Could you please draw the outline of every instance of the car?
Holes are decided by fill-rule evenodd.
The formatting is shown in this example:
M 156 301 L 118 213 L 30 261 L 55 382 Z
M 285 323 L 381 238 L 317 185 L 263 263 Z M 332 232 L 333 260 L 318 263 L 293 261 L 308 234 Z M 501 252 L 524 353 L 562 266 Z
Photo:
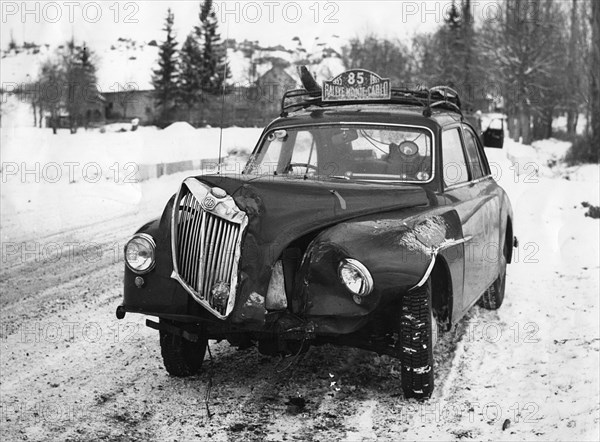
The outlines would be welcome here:
M 476 302 L 488 309 L 499 309 L 504 299 L 506 272 L 516 240 L 513 234 L 514 217 L 508 196 L 492 177 L 484 150 L 474 129 L 462 117 L 459 94 L 447 87 L 408 89 L 391 87 L 389 80 L 365 69 L 348 70 L 319 87 L 305 69 L 302 73 L 304 88 L 285 92 L 280 116 L 265 127 L 242 174 L 213 173 L 185 178 L 160 217 L 142 226 L 125 245 L 124 298 L 116 313 L 121 320 L 127 312 L 154 316 L 145 323 L 159 332 L 162 358 L 169 375 L 190 376 L 200 372 L 209 340 L 225 340 L 237 348 L 256 347 L 266 355 L 294 355 L 307 351 L 310 346 L 328 344 L 361 348 L 399 359 L 402 366 L 400 386 L 406 398 L 429 398 L 434 388 L 433 348 L 439 333 L 450 330 Z
M 485 147 L 498 148 L 502 148 L 504 141 L 504 119 L 501 117 L 492 117 L 488 123 L 486 128 L 483 132 L 483 143 Z

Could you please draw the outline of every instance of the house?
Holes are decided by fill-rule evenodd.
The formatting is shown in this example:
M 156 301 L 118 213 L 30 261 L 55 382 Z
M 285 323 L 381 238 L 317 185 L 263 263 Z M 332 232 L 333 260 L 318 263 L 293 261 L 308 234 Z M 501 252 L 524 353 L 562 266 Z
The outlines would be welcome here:
M 296 67 L 292 66 L 286 68 L 281 65 L 275 65 L 259 78 L 254 87 L 255 98 L 259 106 L 261 115 L 269 120 L 274 118 L 280 113 L 281 100 L 286 90 L 298 88 L 298 82 L 293 75 L 295 75 L 294 68 Z
M 105 100 L 104 105 L 104 115 L 107 121 L 130 120 L 134 118 L 138 118 L 141 124 L 154 124 L 158 116 L 158 112 L 154 96 L 154 90 L 135 90 L 137 89 L 125 90 L 126 89 L 113 92 L 105 92 L 102 94 Z

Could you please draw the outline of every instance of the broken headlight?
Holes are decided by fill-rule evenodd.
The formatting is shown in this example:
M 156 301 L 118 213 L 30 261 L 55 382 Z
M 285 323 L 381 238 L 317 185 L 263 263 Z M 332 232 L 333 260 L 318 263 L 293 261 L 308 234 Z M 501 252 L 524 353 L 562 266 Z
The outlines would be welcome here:
M 356 299 L 370 294 L 373 288 L 373 280 L 370 273 L 366 267 L 356 259 L 346 258 L 341 261 L 338 268 L 338 275 L 341 281 L 345 286 L 354 296 L 354 302 L 361 303 Z

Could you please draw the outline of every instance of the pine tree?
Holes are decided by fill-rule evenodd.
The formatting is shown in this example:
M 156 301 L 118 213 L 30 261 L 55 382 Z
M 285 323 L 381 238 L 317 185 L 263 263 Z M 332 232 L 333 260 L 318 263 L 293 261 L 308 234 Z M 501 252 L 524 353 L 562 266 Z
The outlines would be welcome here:
M 178 82 L 178 97 L 186 106 L 188 113 L 188 121 L 191 121 L 191 113 L 194 106 L 200 102 L 202 91 L 202 53 L 194 34 L 190 33 L 187 37 L 180 51 Z
M 445 17 L 443 26 L 438 31 L 436 35 L 436 41 L 438 48 L 439 59 L 437 83 L 449 85 L 456 88 L 462 93 L 463 89 L 464 53 L 464 39 L 463 22 L 459 10 L 454 1 L 453 1 L 447 17 Z
M 98 98 L 97 82 L 96 75 L 96 69 L 93 59 L 93 55 L 88 47 L 76 45 L 73 39 L 67 43 L 67 51 L 63 58 L 66 86 L 67 90 L 65 98 L 65 106 L 69 116 L 71 132 L 75 133 L 79 125 L 83 122 L 87 123 L 85 113 L 87 105 Z
M 475 105 L 476 94 L 474 81 L 478 76 L 476 72 L 479 65 L 477 58 L 477 52 L 473 18 L 471 14 L 471 4 L 470 0 L 463 0 L 463 7 L 461 35 L 462 45 L 462 65 L 461 80 L 463 85 L 461 98 L 466 109 Z M 472 107 L 471 111 L 476 110 Z
M 212 0 L 205 0 L 201 6 L 200 17 L 200 25 L 195 27 L 195 33 L 197 38 L 201 43 L 202 58 L 201 81 L 201 86 L 203 90 L 214 93 L 219 93 L 225 82 L 230 76 L 229 68 L 226 59 L 226 48 L 218 32 L 218 21 L 215 13 L 212 7 Z
M 177 43 L 173 29 L 174 21 L 174 15 L 169 7 L 163 30 L 166 34 L 166 39 L 159 47 L 159 53 L 158 68 L 153 70 L 152 83 L 154 87 L 156 103 L 160 109 L 160 115 L 159 119 L 162 124 L 167 123 L 169 119 L 169 115 L 175 106 L 175 101 L 178 90 L 177 82 L 178 78 L 177 51 L 176 47 Z

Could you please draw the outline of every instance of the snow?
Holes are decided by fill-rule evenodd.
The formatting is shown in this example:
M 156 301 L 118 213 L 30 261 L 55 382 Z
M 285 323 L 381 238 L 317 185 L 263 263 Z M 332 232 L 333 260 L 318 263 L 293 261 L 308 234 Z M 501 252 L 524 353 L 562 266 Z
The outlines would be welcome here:
M 156 67 L 158 56 L 158 47 L 141 44 L 135 44 L 131 41 L 117 42 L 113 47 L 95 53 L 95 60 L 97 64 L 97 81 L 100 92 L 116 92 L 133 86 L 137 90 L 146 90 L 153 89 L 151 82 L 152 69 Z M 4 54 L 2 60 L 1 80 L 4 85 L 14 83 L 19 85 L 37 80 L 41 65 L 50 58 L 56 57 L 54 53 L 54 48 L 42 45 L 37 53 L 30 49 L 17 53 Z
M 4 241 L 31 235 L 38 236 L 76 227 L 98 219 L 110 218 L 119 213 L 130 211 L 145 200 L 149 192 L 156 192 L 157 187 L 164 186 L 165 198 L 175 191 L 178 184 L 170 178 L 164 177 L 151 183 L 139 182 L 137 172 L 152 165 L 193 160 L 214 160 L 218 159 L 220 130 L 216 128 L 195 129 L 187 123 L 175 123 L 164 131 L 153 127 L 140 127 L 137 131 L 117 132 L 117 126 L 103 133 L 96 129 L 70 134 L 68 130 L 60 130 L 53 136 L 51 130 L 28 127 L 0 128 L 0 155 L 2 159 L 2 182 L 1 203 L 2 237 Z M 251 151 L 260 134 L 261 128 L 224 128 L 222 152 L 225 157 L 232 150 L 238 155 L 226 159 L 225 171 L 239 173 L 246 161 L 242 153 Z M 204 170 L 191 170 L 176 175 L 179 181 L 189 175 L 215 171 L 213 166 Z M 156 207 L 157 217 L 162 208 Z M 43 213 L 43 222 L 39 219 Z
M 302 47 L 296 44 L 294 49 L 281 50 L 257 46 L 250 59 L 242 50 L 227 49 L 227 57 L 231 76 L 228 82 L 236 86 L 248 86 L 250 82 L 265 74 L 273 65 L 269 60 L 257 64 L 257 60 L 279 58 L 291 66 L 286 70 L 293 78 L 297 78 L 295 64 L 300 61 L 310 60 L 309 71 L 317 73 L 319 82 L 330 79 L 345 70 L 342 59 L 335 57 L 324 57 L 324 53 L 332 49 L 341 55 L 341 47 L 346 41 L 339 38 L 331 38 L 326 46 L 319 42 L 324 40 L 315 39 L 310 52 L 306 53 Z M 111 47 L 104 48 L 93 53 L 97 68 L 97 88 L 104 93 L 128 90 L 153 90 L 152 81 L 152 71 L 158 67 L 158 47 L 127 39 L 115 42 Z M 2 60 L 1 81 L 8 90 L 12 85 L 16 86 L 37 80 L 42 63 L 52 57 L 56 57 L 54 47 L 43 45 L 35 50 L 31 49 L 23 50 L 18 53 L 4 53 Z M 251 64 L 254 64 L 255 75 L 250 79 Z M 290 47 L 295 45 L 290 41 Z
M 599 220 L 585 217 L 581 201 L 599 204 L 598 165 L 583 166 L 578 174 L 560 164 L 554 167 L 570 173 L 568 180 L 545 165 L 549 158 L 560 158 L 568 146 L 556 140 L 545 140 L 528 147 L 507 139 L 504 149 L 485 149 L 498 181 L 510 196 L 515 215 L 514 228 L 520 243 L 508 268 L 505 302 L 498 311 L 488 311 L 475 307 L 460 327 L 464 334 L 455 352 L 450 371 L 443 385 L 437 385 L 432 399 L 416 407 L 418 412 L 404 436 L 408 440 L 446 440 L 466 437 L 482 440 L 599 440 L 600 388 L 599 369 L 600 331 L 598 294 L 600 265 Z M 530 163 L 540 165 L 539 169 L 521 167 Z
M 123 165 L 128 163 L 143 164 L 153 164 L 192 160 L 211 159 L 218 158 L 220 129 L 216 128 L 195 129 L 186 123 L 175 123 L 179 128 L 162 130 L 151 126 L 140 127 L 135 131 L 118 132 L 108 131 L 102 133 L 99 129 L 79 130 L 75 135 L 64 129 L 53 135 L 51 129 L 44 129 L 20 127 L 14 128 L 1 128 L 0 134 L 2 162 L 23 164 L 34 167 L 37 163 L 42 170 L 49 163 L 65 164 L 73 161 L 80 166 L 90 163 L 99 164 L 104 171 L 116 164 Z M 262 129 L 232 127 L 223 130 L 223 139 L 222 152 L 226 153 L 231 150 L 246 151 L 252 150 Z
M 152 69 L 157 68 L 158 52 L 158 47 L 145 45 L 118 44 L 112 49 L 107 49 L 98 54 L 97 74 L 99 89 L 102 92 L 116 92 L 133 88 L 136 90 L 154 90 L 151 80 L 152 74 Z
M 185 133 L 190 133 L 196 129 L 193 126 L 187 122 L 175 122 L 164 128 L 164 131 L 170 133 L 177 134 L 178 132 Z
M 0 108 L 1 122 L 0 127 L 4 128 L 25 126 L 25 127 L 33 125 L 33 115 L 31 105 L 24 100 L 18 99 L 14 94 L 2 93 L 1 95 Z
M 455 439 L 467 435 L 475 439 L 510 440 L 597 440 L 600 420 L 599 371 L 600 332 L 598 295 L 600 260 L 599 220 L 584 216 L 583 200 L 598 206 L 600 195 L 597 164 L 568 169 L 559 162 L 569 145 L 557 140 L 547 140 L 526 146 L 507 139 L 504 149 L 486 149 L 495 176 L 510 196 L 515 213 L 514 228 L 520 244 L 508 269 L 505 304 L 498 310 L 491 312 L 476 307 L 460 326 L 466 331 L 454 354 L 449 374 L 444 384 L 437 385 L 432 399 L 425 403 L 402 434 L 406 440 Z M 144 126 L 133 132 L 82 130 L 73 136 L 66 130 L 52 136 L 50 130 L 14 126 L 1 128 L 1 154 L 3 163 L 1 197 L 2 241 L 22 241 L 141 212 L 159 215 L 166 201 L 177 189 L 182 180 L 198 171 L 188 171 L 143 182 L 129 182 L 119 175 L 115 181 L 113 164 L 170 162 L 215 157 L 218 153 L 219 129 L 208 128 L 195 130 L 184 123 L 176 123 L 165 130 Z M 251 149 L 258 137 L 260 129 L 229 128 L 223 131 L 224 151 Z M 363 417 L 354 436 L 373 436 L 371 421 L 377 417 L 376 401 L 367 400 Z M 82 167 L 90 162 L 100 164 L 100 176 L 82 174 Z M 57 163 L 64 176 L 54 183 L 50 163 Z M 77 162 L 73 181 L 68 174 L 67 162 Z M 390 401 L 400 401 L 400 407 L 416 407 L 414 403 L 391 397 Z M 24 167 L 33 172 L 23 176 Z
M 51 57 L 51 53 L 46 46 L 41 46 L 38 53 L 28 50 L 17 54 L 13 52 L 7 54 L 3 54 L 1 62 L 2 66 L 0 73 L 0 80 L 4 89 L 8 89 L 8 85 L 13 84 L 21 85 L 37 79 L 40 68 L 44 61 Z
M 507 173 L 522 176 L 524 181 L 530 181 L 539 176 L 550 178 L 562 178 L 568 180 L 581 181 L 595 184 L 597 189 L 600 178 L 600 169 L 598 165 L 588 164 L 573 166 L 567 166 L 562 162 L 571 144 L 570 142 L 563 141 L 552 138 L 544 140 L 536 141 L 531 145 L 524 145 L 506 137 L 504 149 L 507 153 L 513 167 Z M 486 149 L 489 158 L 499 154 L 502 155 L 502 150 L 496 149 Z
M 552 125 L 553 130 L 560 130 L 566 133 L 567 127 L 567 115 L 561 115 L 553 120 Z M 586 123 L 586 119 L 585 114 L 580 114 L 578 118 L 577 123 L 576 132 L 579 134 L 583 134 L 585 131 Z
M 246 57 L 242 51 L 238 50 L 228 49 L 227 53 L 228 57 L 230 73 L 230 82 L 237 86 L 245 86 L 249 84 L 250 80 L 249 76 L 250 68 L 250 59 Z

